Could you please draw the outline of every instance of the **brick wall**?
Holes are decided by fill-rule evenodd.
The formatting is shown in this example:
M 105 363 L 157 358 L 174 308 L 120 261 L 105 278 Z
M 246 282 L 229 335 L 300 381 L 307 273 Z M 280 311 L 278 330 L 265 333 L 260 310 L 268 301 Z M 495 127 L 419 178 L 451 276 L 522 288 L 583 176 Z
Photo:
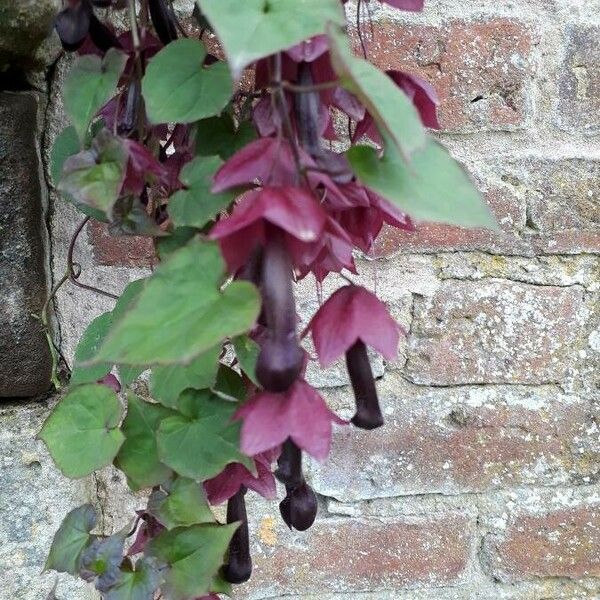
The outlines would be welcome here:
M 331 459 L 323 465 L 310 464 L 309 477 L 319 496 L 322 511 L 312 531 L 291 534 L 279 520 L 277 505 L 251 498 L 251 530 L 255 540 L 255 577 L 235 598 L 468 600 L 600 598 L 600 448 L 598 370 L 600 355 L 600 49 L 600 1 L 575 0 L 473 0 L 428 0 L 424 14 L 398 14 L 370 2 L 372 25 L 363 27 L 371 59 L 381 67 L 410 70 L 431 80 L 440 94 L 441 139 L 470 170 L 498 218 L 501 233 L 422 223 L 416 236 L 386 230 L 372 258 L 359 260 L 362 284 L 376 289 L 408 332 L 397 363 L 374 362 L 387 426 L 374 432 L 344 429 L 336 433 Z M 115 292 L 146 271 L 152 262 L 151 249 L 144 240 L 110 238 L 102 226 L 90 225 L 76 252 L 86 280 Z M 69 357 L 85 325 L 111 303 L 69 286 L 59 293 L 57 310 L 64 353 Z M 140 502 L 127 495 L 119 475 L 107 469 L 68 497 L 89 497 L 102 507 L 102 525 L 108 532 L 122 525 L 125 513 Z M 51 190 L 53 273 L 62 273 L 67 242 L 79 219 Z M 311 367 L 310 376 L 341 415 L 351 415 L 352 397 L 342 367 L 336 365 L 322 374 Z M 23 569 L 10 597 L 26 600 L 42 597 L 50 582 L 33 575 L 35 561 Z M 64 63 L 60 63 L 50 97 L 47 146 L 65 121 L 58 99 Z M 19 466 L 26 475 L 33 460 L 53 486 L 63 485 L 40 447 Z M 32 487 L 45 511 L 45 525 L 56 523 L 68 508 L 54 504 L 47 491 Z M 318 306 L 314 282 L 302 283 L 297 297 L 304 320 Z M 94 597 L 74 586 L 68 597 L 76 600 Z M 10 439 L 11 448 L 26 441 L 17 430 Z M 324 286 L 326 295 L 339 284 L 335 278 Z M 42 417 L 31 409 L 27 424 Z

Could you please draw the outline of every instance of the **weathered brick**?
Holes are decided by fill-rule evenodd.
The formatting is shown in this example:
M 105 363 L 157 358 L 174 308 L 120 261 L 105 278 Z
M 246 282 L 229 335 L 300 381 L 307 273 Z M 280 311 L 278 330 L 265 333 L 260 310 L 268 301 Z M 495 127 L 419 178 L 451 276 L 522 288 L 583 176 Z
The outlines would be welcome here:
M 474 534 L 471 520 L 459 511 L 428 516 L 400 517 L 392 519 L 369 519 L 353 520 L 334 518 L 318 520 L 310 530 L 302 533 L 293 533 L 286 529 L 278 515 L 266 516 L 253 530 L 258 529 L 259 546 L 254 553 L 255 567 L 252 580 L 244 589 L 252 598 L 252 590 L 260 590 L 261 597 L 273 597 L 286 594 L 301 594 L 334 592 L 371 590 L 421 586 L 442 586 L 460 581 L 466 569 L 474 541 Z
M 447 281 L 432 298 L 416 300 L 409 349 L 407 369 L 410 378 L 419 384 L 444 385 L 479 383 L 546 383 L 562 381 L 574 360 L 574 349 L 587 315 L 583 300 L 583 290 L 578 287 L 565 288 L 549 286 L 542 287 L 503 281 L 490 280 L 485 282 Z
M 94 257 L 98 265 L 134 267 L 145 267 L 153 265 L 156 260 L 153 244 L 151 238 L 136 236 L 111 236 L 106 225 L 96 221 L 91 221 L 88 230 L 89 240 L 93 247 Z
M 593 577 L 600 577 L 600 504 L 588 505 L 551 511 L 545 514 L 521 514 L 512 519 L 503 536 L 491 535 L 484 542 L 484 562 L 495 578 L 503 582 L 523 581 L 540 577 L 566 577 L 570 578 Z
M 597 445 L 597 430 L 594 425 L 595 415 L 587 402 L 562 393 L 552 385 L 534 389 L 527 386 L 498 386 L 443 389 L 426 389 L 408 384 L 396 373 L 388 373 L 379 384 L 379 395 L 385 417 L 385 426 L 375 431 L 366 432 L 351 428 L 336 428 L 330 459 L 321 465 L 311 463 L 311 482 L 319 493 L 345 502 L 417 494 L 457 494 L 528 485 L 555 485 L 595 478 L 600 471 L 600 449 Z M 328 400 L 333 407 L 345 409 L 350 396 L 348 389 L 327 393 Z
M 560 97 L 557 116 L 558 122 L 563 127 L 579 129 L 590 134 L 600 133 L 600 46 L 598 42 L 600 35 L 600 26 L 581 26 L 577 25 L 569 28 L 566 35 L 567 48 L 564 62 L 560 71 L 559 89 Z
M 399 69 L 423 76 L 435 86 L 441 101 L 439 112 L 440 122 L 444 130 L 470 130 L 515 128 L 522 126 L 526 118 L 529 102 L 528 80 L 531 74 L 530 54 L 532 46 L 532 34 L 527 26 L 517 20 L 493 19 L 488 21 L 474 22 L 452 20 L 441 26 L 426 26 L 382 20 L 374 25 L 374 40 L 370 40 L 370 28 L 365 25 L 364 32 L 368 43 L 369 57 L 377 66 L 387 69 Z
M 582 251 L 600 251 L 599 239 L 600 235 L 600 161 L 580 159 L 549 161 L 528 160 L 501 167 L 501 177 L 514 188 L 515 194 L 522 196 L 528 207 L 528 225 L 530 232 L 530 240 L 535 244 L 539 251 L 553 253 L 576 253 Z

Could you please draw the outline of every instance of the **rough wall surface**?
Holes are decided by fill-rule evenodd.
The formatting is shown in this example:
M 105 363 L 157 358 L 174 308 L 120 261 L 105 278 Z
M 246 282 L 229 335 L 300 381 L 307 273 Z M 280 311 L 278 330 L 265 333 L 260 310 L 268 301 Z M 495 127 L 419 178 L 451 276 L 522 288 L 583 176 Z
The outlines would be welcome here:
M 252 498 L 250 510 L 256 568 L 253 580 L 235 595 L 239 599 L 389 600 L 600 599 L 600 326 L 600 1 L 534 0 L 524 4 L 508 0 L 428 0 L 423 14 L 394 13 L 372 2 L 368 5 L 373 27 L 363 27 L 371 59 L 381 67 L 406 69 L 430 79 L 441 95 L 442 140 L 471 171 L 499 219 L 501 234 L 424 224 L 416 236 L 387 230 L 377 249 L 377 257 L 358 261 L 362 284 L 376 289 L 408 332 L 396 363 L 375 362 L 387 426 L 375 432 L 339 430 L 329 462 L 310 465 L 310 479 L 319 495 L 322 511 L 312 531 L 291 534 L 280 521 L 276 504 Z M 39 575 L 50 533 L 70 507 L 91 498 L 101 509 L 103 527 L 108 533 L 121 526 L 141 501 L 126 494 L 122 480 L 109 469 L 84 482 L 70 483 L 58 476 L 42 447 L 30 439 L 50 406 L 6 407 L 0 414 L 0 440 L 6 441 L 3 466 L 9 486 L 0 491 L 0 511 L 12 512 L 18 499 L 18 519 L 0 519 L 0 599 L 31 600 L 46 597 L 54 579 Z M 82 237 L 75 253 L 85 281 L 115 292 L 146 271 L 150 262 L 148 246 L 141 240 L 116 240 L 94 225 Z M 110 307 L 110 301 L 71 286 L 60 291 L 56 306 L 62 350 L 70 359 L 79 336 L 91 319 Z M 52 262 L 55 279 L 63 273 L 68 241 L 80 217 L 52 191 Z M 343 417 L 352 414 L 352 396 L 340 365 L 321 373 L 311 368 L 311 378 Z M 50 94 L 45 153 L 64 124 L 59 98 L 61 76 L 69 61 L 60 61 Z M 306 320 L 319 303 L 313 281 L 301 284 L 297 298 L 302 316 Z M 57 597 L 72 600 L 95 598 L 93 591 L 61 580 Z M 324 286 L 326 295 L 339 284 L 334 278 Z

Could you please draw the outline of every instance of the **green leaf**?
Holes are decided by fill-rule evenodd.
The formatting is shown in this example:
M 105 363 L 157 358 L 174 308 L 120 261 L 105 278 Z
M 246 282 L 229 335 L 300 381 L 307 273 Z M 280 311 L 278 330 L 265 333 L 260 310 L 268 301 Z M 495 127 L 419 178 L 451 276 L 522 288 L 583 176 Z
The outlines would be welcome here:
M 187 364 L 202 353 L 218 344 L 226 337 L 239 334 L 249 329 L 254 323 L 258 315 L 260 303 L 257 290 L 248 282 L 232 282 L 221 292 L 220 286 L 224 276 L 224 263 L 216 244 L 193 239 L 188 245 L 175 252 L 164 262 L 159 265 L 147 282 L 137 302 L 111 330 L 95 359 L 97 361 L 113 361 L 120 364 L 154 365 L 180 363 Z
M 467 174 L 439 143 L 432 140 L 421 150 L 413 154 L 410 165 L 406 165 L 396 150 L 394 145 L 385 140 L 385 150 L 383 158 L 379 159 L 377 153 L 372 147 L 358 146 L 349 149 L 347 156 L 354 171 L 361 182 L 397 206 L 413 218 L 419 220 L 432 221 L 468 227 L 485 227 L 497 230 L 497 224 L 492 214 Z
M 418 113 L 411 100 L 389 77 L 367 61 L 354 55 L 347 41 L 347 37 L 334 27 L 330 27 L 328 31 L 332 64 L 340 79 L 340 83 L 363 103 L 382 131 L 388 135 L 404 158 L 409 161 L 413 152 L 424 146 L 427 140 L 427 135 L 421 123 Z
M 159 587 L 162 577 L 154 559 L 142 558 L 136 562 L 135 571 L 123 570 L 117 583 L 108 591 L 104 597 L 105 600 L 152 600 L 154 597 L 154 593 Z
M 124 290 L 117 302 L 112 312 L 113 318 L 113 322 L 118 322 L 137 299 L 146 283 L 147 277 L 131 282 Z M 140 367 L 136 366 L 119 365 L 118 370 L 122 385 L 128 385 L 134 381 L 145 369 L 144 365 Z
M 72 510 L 68 513 L 54 537 L 48 557 L 45 564 L 45 569 L 50 569 L 60 572 L 65 572 L 74 575 L 78 573 L 81 554 L 91 541 L 92 537 L 89 532 L 96 526 L 96 514 L 94 508 L 89 503 Z
M 114 48 L 110 48 L 102 59 L 95 55 L 89 54 L 77 58 L 65 80 L 63 93 L 65 108 L 72 121 L 80 139 L 84 139 L 88 128 L 91 121 L 98 111 L 116 92 L 119 79 L 128 59 L 127 55 Z
M 161 260 L 164 260 L 176 251 L 187 244 L 198 232 L 194 227 L 179 227 L 174 229 L 169 236 L 159 239 L 157 245 L 158 254 Z
M 310 37 L 324 32 L 329 21 L 344 26 L 345 18 L 339 0 L 243 0 L 196 0 L 199 7 L 208 20 L 223 46 L 235 79 L 239 79 L 243 69 L 256 60 L 286 49 Z
M 211 193 L 213 175 L 224 162 L 218 157 L 214 156 L 205 158 L 197 157 L 185 165 L 182 170 L 179 179 L 187 188 L 175 193 L 169 200 L 168 211 L 173 223 L 177 226 L 188 226 L 201 228 L 208 222 L 214 219 L 217 214 L 228 206 L 234 200 L 234 193 L 228 192 L 215 194 Z
M 80 340 L 75 351 L 75 362 L 69 384 L 74 385 L 96 382 L 110 372 L 112 365 L 111 363 L 101 363 L 82 367 L 82 363 L 87 361 L 94 357 L 99 347 L 109 330 L 112 322 L 112 312 L 106 312 L 95 319 L 90 323 Z
M 170 43 L 151 59 L 142 82 L 142 90 L 149 120 L 153 123 L 165 123 L 169 122 L 188 123 L 219 114 L 228 103 L 233 91 L 233 85 L 225 63 L 217 63 L 209 67 L 202 66 L 207 53 L 204 45 L 196 40 L 185 38 Z
M 86 581 L 96 580 L 95 586 L 99 591 L 104 592 L 117 582 L 121 573 L 119 567 L 123 559 L 123 546 L 127 531 L 123 531 L 108 537 L 96 537 L 85 549 L 81 554 L 79 575 Z
M 92 142 L 92 149 L 83 151 L 69 158 L 66 162 L 63 169 L 63 176 L 57 188 L 62 192 L 66 192 L 72 201 L 79 207 L 88 207 L 100 212 L 110 219 L 112 215 L 112 209 L 119 196 L 124 178 L 127 161 L 127 156 L 119 139 L 105 129 L 99 132 Z
M 76 130 L 73 126 L 69 126 L 62 131 L 57 137 L 52 148 L 50 162 L 50 170 L 52 179 L 55 186 L 59 183 L 65 161 L 71 156 L 80 152 L 80 142 Z
M 252 382 L 259 386 L 255 372 L 260 348 L 256 342 L 246 335 L 234 337 L 232 342 L 239 364 L 242 370 Z
M 247 394 L 246 386 L 242 378 L 239 373 L 230 367 L 224 364 L 220 364 L 214 389 L 217 395 L 222 394 L 228 399 L 234 398 L 238 400 L 241 400 L 245 398 Z
M 39 436 L 46 444 L 52 457 L 59 468 L 67 477 L 76 478 L 82 477 L 111 463 L 125 438 L 118 428 L 122 413 L 122 409 L 116 394 L 106 385 L 90 384 L 76 387 L 62 399 L 44 423 Z
M 210 590 L 218 571 L 222 564 L 231 539 L 239 524 L 235 523 L 228 525 L 199 524 L 186 528 L 177 528 L 163 533 L 149 543 L 146 550 L 146 554 L 163 561 L 170 565 L 170 569 L 166 575 L 164 589 L 166 596 L 175 600 L 186 600 L 207 594 Z
M 201 156 L 219 156 L 225 161 L 238 151 L 256 138 L 256 131 L 251 122 L 247 121 L 243 122 L 236 128 L 233 118 L 229 113 L 224 113 L 220 116 L 199 121 L 196 125 L 196 152 Z
M 168 529 L 184 526 L 189 526 L 202 523 L 212 523 L 216 520 L 210 508 L 202 485 L 195 481 L 185 478 L 177 478 L 172 484 L 168 494 L 159 490 L 152 492 L 148 505 L 148 511 L 154 516 Z
M 237 403 L 225 401 L 205 391 L 196 391 L 187 389 L 180 397 L 180 409 L 183 414 L 165 419 L 160 424 L 157 436 L 158 449 L 161 460 L 182 476 L 201 481 L 214 477 L 229 463 L 239 462 L 254 471 L 253 461 L 239 451 L 239 436 L 241 425 L 239 421 L 232 421 L 232 417 L 237 407 Z
M 215 382 L 219 364 L 218 360 L 221 350 L 221 345 L 217 345 L 200 355 L 188 365 L 172 365 L 155 367 L 152 371 L 152 376 L 150 386 L 153 397 L 164 405 L 173 408 L 177 408 L 177 401 L 182 391 L 187 388 L 200 389 L 212 387 Z
M 121 427 L 125 440 L 115 460 L 115 465 L 125 473 L 130 488 L 134 491 L 162 483 L 172 475 L 172 470 L 159 461 L 156 439 L 156 432 L 161 421 L 175 414 L 174 412 L 160 405 L 148 403 L 130 393 L 128 400 L 128 411 Z

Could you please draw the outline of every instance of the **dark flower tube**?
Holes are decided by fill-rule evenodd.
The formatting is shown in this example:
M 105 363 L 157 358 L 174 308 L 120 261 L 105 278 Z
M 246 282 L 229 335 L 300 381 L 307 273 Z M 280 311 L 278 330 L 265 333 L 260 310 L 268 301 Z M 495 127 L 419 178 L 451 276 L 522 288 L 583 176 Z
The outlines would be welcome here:
M 315 520 L 318 508 L 317 498 L 311 487 L 304 480 L 299 486 L 294 488 L 286 486 L 287 495 L 279 506 L 281 515 L 284 521 L 290 529 L 295 529 L 299 531 L 304 531 L 311 527 Z
M 157 35 L 162 43 L 166 45 L 178 38 L 176 26 L 174 22 L 174 19 L 166 0 L 149 0 L 148 5 L 152 22 L 154 26 Z
M 139 111 L 141 100 L 141 85 L 139 79 L 133 79 L 129 84 L 127 90 L 127 98 L 125 106 L 118 129 L 119 134 L 124 135 L 128 135 L 136 129 L 138 120 Z
M 346 362 L 349 375 L 355 396 L 356 412 L 351 421 L 357 427 L 369 430 L 382 426 L 384 422 L 378 400 L 376 388 L 365 344 L 358 339 L 346 352 Z
M 122 46 L 115 34 L 92 13 L 90 16 L 89 29 L 89 34 L 92 41 L 98 49 L 104 52 L 108 51 L 111 47 L 122 48 Z
M 57 14 L 55 21 L 55 28 L 60 39 L 64 49 L 68 51 L 74 51 L 80 48 L 88 34 L 90 23 L 90 17 L 92 13 L 92 9 L 87 0 L 82 0 L 81 2 L 68 6 Z
M 228 563 L 224 567 L 223 575 L 226 581 L 233 584 L 239 584 L 248 581 L 252 572 L 252 562 L 250 554 L 249 541 L 249 534 L 246 509 L 244 497 L 247 490 L 245 486 L 241 486 L 237 493 L 229 499 L 227 507 L 227 523 L 232 523 L 238 521 L 242 522 L 233 535 L 229 547 Z
M 281 454 L 278 460 L 278 467 L 275 474 L 279 481 L 289 487 L 294 488 L 302 484 L 303 480 L 302 471 L 302 453 L 300 448 L 289 438 L 284 442 Z
M 272 226 L 267 228 L 267 242 L 264 250 L 261 279 L 261 291 L 263 303 L 263 314 L 266 325 L 265 335 L 257 362 L 256 371 L 257 379 L 263 388 L 272 392 L 282 392 L 288 389 L 300 374 L 303 364 L 303 353 L 299 345 L 296 333 L 296 315 L 292 276 L 292 263 L 281 232 L 278 228 Z

